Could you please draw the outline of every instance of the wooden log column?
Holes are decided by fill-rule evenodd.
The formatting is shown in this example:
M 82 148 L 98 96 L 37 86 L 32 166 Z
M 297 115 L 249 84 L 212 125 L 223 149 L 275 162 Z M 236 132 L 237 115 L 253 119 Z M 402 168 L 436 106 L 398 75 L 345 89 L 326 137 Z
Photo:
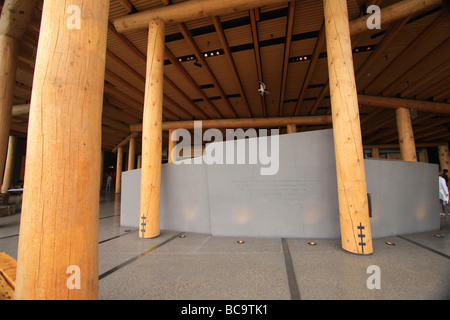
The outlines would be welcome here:
M 450 170 L 450 154 L 448 145 L 442 145 L 438 146 L 439 159 L 440 165 L 440 170 L 442 171 L 445 169 Z
M 109 0 L 74 0 L 69 3 L 81 9 L 81 29 L 69 28 L 67 22 L 75 13 L 68 13 L 68 2 L 57 0 L 44 0 L 30 111 L 28 133 L 26 171 L 18 251 L 17 277 L 15 298 L 29 300 L 81 300 L 98 298 L 98 220 L 102 114 Z
M 18 40 L 5 35 L 0 35 L 0 177 L 3 177 L 6 155 L 6 151 L 8 147 L 8 143 L 12 110 L 13 104 L 14 89 L 17 63 L 17 57 L 19 53 L 19 49 Z
M 177 160 L 176 158 L 172 159 L 172 152 L 176 146 L 177 145 L 177 141 L 173 141 L 172 138 L 172 136 L 175 131 L 176 134 L 176 130 L 171 129 L 168 134 L 169 134 L 168 154 L 168 163 L 171 163 Z
M 150 21 L 148 35 L 148 41 L 146 81 L 143 121 L 142 142 L 142 156 L 140 218 L 141 225 L 139 235 L 141 239 L 153 238 L 159 236 L 160 232 L 160 199 L 161 177 L 162 147 L 162 113 L 163 91 L 163 73 L 165 37 L 165 23 L 159 19 Z
M 123 163 L 123 147 L 119 147 L 117 150 L 116 172 L 115 194 L 121 193 L 121 179 Z
M 5 169 L 2 186 L 1 191 L 1 193 L 7 193 L 8 189 L 10 188 L 13 174 L 15 153 L 17 141 L 17 137 L 13 136 L 10 136 L 9 139 L 7 156 L 6 161 Z
M 287 133 L 290 134 L 295 133 L 297 132 L 297 128 L 296 124 L 288 124 L 287 127 Z
M 344 250 L 357 254 L 364 255 L 373 253 L 372 241 L 368 207 L 367 192 L 359 114 L 354 69 L 353 65 L 348 13 L 346 0 L 324 0 L 324 4 L 330 90 L 331 96 L 332 116 L 336 162 L 340 220 L 342 246 Z
M 402 160 L 405 161 L 417 161 L 416 149 L 413 131 L 410 113 L 409 109 L 405 108 L 397 108 L 396 111 L 397 128 L 399 137 L 399 142 Z
M 135 138 L 131 138 L 129 143 L 128 162 L 128 171 L 136 169 L 135 168 L 135 144 L 136 146 Z
M 0 177 L 3 177 L 6 154 L 8 144 L 13 103 L 17 61 L 19 54 L 19 41 L 22 37 L 30 21 L 33 9 L 37 1 L 35 0 L 6 0 L 3 5 L 1 13 L 0 24 Z

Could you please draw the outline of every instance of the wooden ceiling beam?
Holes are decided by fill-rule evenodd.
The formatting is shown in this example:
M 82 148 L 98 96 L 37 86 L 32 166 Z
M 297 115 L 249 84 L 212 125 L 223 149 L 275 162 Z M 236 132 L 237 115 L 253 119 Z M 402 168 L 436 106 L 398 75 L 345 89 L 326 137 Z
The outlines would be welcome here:
M 190 105 L 192 109 L 201 114 L 204 118 L 208 119 L 209 117 L 198 105 L 194 103 L 190 97 L 182 90 L 171 80 L 165 75 L 164 76 L 164 83 L 169 86 L 177 92 L 186 102 L 186 103 Z
M 450 45 L 450 38 L 448 38 L 430 52 L 428 53 L 412 66 L 405 72 L 399 76 L 393 81 L 389 83 L 385 83 L 385 88 L 382 92 L 382 96 L 388 96 L 394 93 L 397 86 L 403 82 L 409 77 L 425 66 L 430 64 L 434 60 L 435 60 L 437 55 L 438 55 L 442 52 L 448 52 Z
M 310 83 L 313 74 L 322 49 L 324 46 L 326 40 L 325 37 L 325 27 L 324 23 L 323 23 L 316 42 L 311 61 L 308 68 L 300 93 L 294 112 L 294 116 L 300 114 L 300 108 L 306 94 L 306 91 Z M 309 114 L 312 109 L 317 110 L 317 106 L 315 109 L 314 105 L 309 112 L 305 112 L 305 114 Z
M 131 139 L 135 138 L 140 134 L 136 132 L 132 132 L 131 134 L 124 139 L 117 145 L 116 145 L 112 151 L 112 152 L 116 153 L 119 148 L 124 146 L 128 144 Z
M 228 110 L 232 114 L 233 118 L 238 116 L 236 112 L 230 103 L 227 96 L 213 72 L 209 66 L 205 58 L 195 42 L 190 31 L 188 29 L 184 23 L 179 23 L 178 27 L 182 34 L 184 38 L 195 53 L 197 59 L 202 63 L 202 67 L 207 73 L 216 89 L 218 90 L 220 96 L 224 102 Z
M 136 13 L 137 11 L 133 4 L 132 4 L 130 0 L 118 0 L 119 2 L 127 12 L 127 13 L 131 14 L 132 13 Z
M 114 25 L 110 22 L 108 22 L 108 30 L 126 47 L 138 58 L 143 62 L 146 63 L 146 55 L 141 52 L 131 41 L 122 34 L 118 32 L 117 31 Z
M 184 77 L 188 82 L 200 95 L 204 101 L 208 106 L 211 109 L 216 113 L 218 117 L 223 118 L 223 115 L 211 101 L 207 96 L 205 93 L 188 73 L 181 65 L 178 60 L 168 48 L 166 46 L 165 50 L 165 54 L 170 61 L 174 66 Z
M 438 80 L 435 83 L 423 90 L 416 94 L 415 98 L 419 100 L 426 100 L 441 89 L 442 89 L 442 87 L 449 83 L 450 83 L 450 76 L 448 76 Z
M 258 118 L 219 119 L 207 120 L 201 121 L 203 129 L 214 128 L 220 129 L 221 128 L 250 128 L 273 127 L 287 126 L 288 124 L 305 125 L 310 125 L 331 124 L 331 116 L 311 116 L 309 117 L 280 117 Z M 195 121 L 191 120 L 189 121 L 181 121 L 163 122 L 162 127 L 163 130 L 178 129 L 182 128 L 189 130 L 194 129 L 194 125 Z M 130 131 L 135 132 L 142 132 L 142 124 L 130 125 Z
M 400 93 L 400 97 L 403 98 L 410 98 L 413 96 L 414 92 L 417 92 L 421 88 L 425 87 L 426 83 L 427 83 L 436 78 L 444 74 L 446 75 L 450 69 L 450 60 L 447 60 L 442 63 L 429 72 L 424 76 L 412 84 L 411 84 L 404 90 Z
M 381 25 L 385 26 L 391 23 L 409 16 L 419 15 L 420 14 L 441 6 L 443 5 L 442 0 L 403 0 L 382 9 L 380 17 L 381 21 Z M 368 14 L 353 20 L 350 23 L 350 31 L 351 35 L 354 35 L 366 32 L 370 29 L 367 28 L 367 19 L 373 14 Z
M 409 20 L 409 16 L 405 18 L 400 20 L 392 24 L 388 30 L 379 44 L 375 48 L 371 53 L 369 57 L 364 61 L 359 68 L 355 73 L 355 77 L 357 82 L 361 79 L 367 70 L 386 49 L 393 41 Z
M 250 109 L 244 88 L 243 87 L 242 82 L 239 75 L 230 49 L 221 23 L 219 17 L 215 16 L 212 19 L 221 44 L 224 51 L 231 71 L 236 84 L 240 93 L 242 102 L 246 110 L 249 117 L 252 117 L 251 109 Z
M 401 107 L 406 108 L 414 108 L 419 111 L 430 112 L 441 114 L 450 114 L 450 104 L 437 102 L 423 101 L 408 99 L 394 98 L 388 97 L 374 96 L 358 94 L 358 102 L 363 105 L 378 107 L 396 109 Z
M 278 115 L 281 116 L 283 115 L 284 101 L 288 71 L 290 53 L 291 49 L 292 36 L 293 32 L 294 19 L 295 15 L 295 1 L 291 1 L 289 4 L 289 9 L 286 28 L 286 39 L 284 51 L 283 64 L 282 74 L 281 81 L 280 96 L 278 106 Z
M 261 58 L 259 43 L 259 38 L 257 24 L 255 9 L 253 9 L 248 12 L 250 13 L 251 27 L 253 40 L 255 56 L 258 79 L 258 81 L 264 82 L 263 77 L 262 65 Z M 265 95 L 264 93 L 262 96 L 261 94 L 261 101 L 262 115 L 267 118 L 267 109 Z
M 409 60 L 408 56 L 414 52 L 414 49 L 421 44 L 435 31 L 447 20 L 448 13 L 444 11 L 422 32 L 413 40 L 408 44 L 406 48 L 401 51 L 395 58 L 395 59 L 386 66 L 365 88 L 361 88 L 365 94 L 376 94 L 375 88 L 382 83 L 392 70 L 394 70 L 400 65 L 405 62 Z
M 194 116 L 186 110 L 180 105 L 172 99 L 165 94 L 163 94 L 163 104 L 172 108 L 176 109 L 176 114 L 183 114 L 185 118 L 192 119 L 194 119 Z M 173 109 L 172 112 L 174 112 Z
M 147 28 L 150 22 L 156 18 L 162 19 L 165 23 L 182 23 L 206 17 L 210 17 L 224 15 L 269 5 L 283 3 L 289 0 L 200 0 L 191 0 L 179 3 L 169 6 L 165 6 L 149 10 L 135 14 L 118 18 L 114 20 L 114 24 L 118 32 L 138 30 Z

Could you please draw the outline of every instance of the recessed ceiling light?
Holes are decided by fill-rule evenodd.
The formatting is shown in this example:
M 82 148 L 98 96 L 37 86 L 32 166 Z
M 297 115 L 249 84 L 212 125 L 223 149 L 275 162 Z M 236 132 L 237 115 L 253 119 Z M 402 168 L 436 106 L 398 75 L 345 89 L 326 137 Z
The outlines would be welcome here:
M 183 234 L 184 235 L 180 235 L 179 238 L 185 238 L 187 236 Z
M 238 240 L 237 243 L 239 244 L 243 244 L 246 243 L 242 240 Z
M 312 241 L 307 243 L 312 246 L 313 246 L 317 245 L 317 243 Z

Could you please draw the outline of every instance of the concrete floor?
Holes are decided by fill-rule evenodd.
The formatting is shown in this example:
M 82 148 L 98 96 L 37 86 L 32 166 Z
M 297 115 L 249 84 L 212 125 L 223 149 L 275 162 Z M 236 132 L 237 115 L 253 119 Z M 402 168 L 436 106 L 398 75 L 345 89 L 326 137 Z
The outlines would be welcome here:
M 99 300 L 211 300 L 292 300 L 384 299 L 388 300 L 403 299 L 450 299 L 450 216 L 441 217 L 441 230 L 424 233 L 373 239 L 374 253 L 369 256 L 357 256 L 346 252 L 341 249 L 339 240 L 310 239 L 246 238 L 213 237 L 209 235 L 185 233 L 178 231 L 163 230 L 159 238 L 139 241 L 137 229 L 120 227 L 120 203 L 113 194 L 102 194 L 100 203 L 99 238 Z M 17 251 L 20 214 L 0 218 L 0 250 L 17 259 Z M 368 289 L 367 283 L 372 274 L 367 272 L 371 265 L 379 266 L 380 289 Z M 308 245 L 309 241 L 317 241 L 317 246 Z M 244 244 L 238 244 L 237 240 L 244 240 Z M 386 245 L 388 240 L 396 245 Z M 443 235 L 437 239 L 436 234 Z

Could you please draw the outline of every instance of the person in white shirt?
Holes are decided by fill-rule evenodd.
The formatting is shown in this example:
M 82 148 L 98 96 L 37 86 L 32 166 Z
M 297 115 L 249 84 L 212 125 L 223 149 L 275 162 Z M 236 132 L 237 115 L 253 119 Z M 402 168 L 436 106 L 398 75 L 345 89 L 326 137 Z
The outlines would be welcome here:
M 441 208 L 444 213 L 441 212 L 441 215 L 449 214 L 448 210 L 447 205 L 449 198 L 449 193 L 447 185 L 445 179 L 441 176 L 439 176 L 439 197 L 442 208 Z

